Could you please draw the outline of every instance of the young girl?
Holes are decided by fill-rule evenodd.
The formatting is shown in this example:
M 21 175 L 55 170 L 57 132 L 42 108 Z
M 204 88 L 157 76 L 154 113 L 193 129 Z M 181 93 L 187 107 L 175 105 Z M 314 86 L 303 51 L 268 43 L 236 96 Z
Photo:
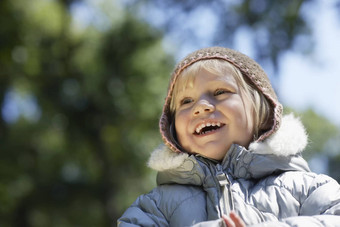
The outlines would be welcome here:
M 158 186 L 148 194 L 140 196 L 118 221 L 118 226 L 271 226 L 340 226 L 340 188 L 337 182 L 328 176 L 311 173 L 307 164 L 300 154 L 307 144 L 307 137 L 304 129 L 299 120 L 290 115 L 282 117 L 282 107 L 265 73 L 259 65 L 248 57 L 236 51 L 220 47 L 200 49 L 180 62 L 173 73 L 160 122 L 160 131 L 165 145 L 153 152 L 149 161 L 149 166 L 158 171 L 157 180 Z

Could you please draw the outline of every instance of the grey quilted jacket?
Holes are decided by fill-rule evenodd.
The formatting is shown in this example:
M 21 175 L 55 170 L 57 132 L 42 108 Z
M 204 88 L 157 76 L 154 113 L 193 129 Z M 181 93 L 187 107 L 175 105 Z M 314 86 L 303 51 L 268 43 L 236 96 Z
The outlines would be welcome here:
M 263 143 L 254 143 L 250 145 L 248 150 L 235 144 L 230 148 L 222 162 L 216 162 L 200 156 L 189 155 L 185 153 L 178 154 L 165 147 L 155 150 L 150 158 L 149 165 L 156 170 L 158 170 L 157 181 L 158 186 L 148 194 L 140 196 L 118 221 L 118 226 L 225 226 L 220 215 L 227 214 L 233 209 L 243 220 L 247 226 L 340 226 L 340 188 L 337 182 L 328 176 L 320 175 L 310 172 L 308 165 L 301 156 L 301 151 L 305 148 L 307 138 L 299 120 L 291 116 L 285 116 L 279 131 Z

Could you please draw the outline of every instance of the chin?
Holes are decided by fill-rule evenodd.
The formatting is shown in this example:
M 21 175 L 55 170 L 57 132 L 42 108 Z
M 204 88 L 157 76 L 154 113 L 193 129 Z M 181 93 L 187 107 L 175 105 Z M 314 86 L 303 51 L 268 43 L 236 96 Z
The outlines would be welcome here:
M 200 153 L 201 155 L 211 159 L 218 160 L 219 160 L 219 161 L 223 159 L 227 152 L 225 151 L 215 151 L 217 152 L 212 152 L 208 153 L 204 152 Z

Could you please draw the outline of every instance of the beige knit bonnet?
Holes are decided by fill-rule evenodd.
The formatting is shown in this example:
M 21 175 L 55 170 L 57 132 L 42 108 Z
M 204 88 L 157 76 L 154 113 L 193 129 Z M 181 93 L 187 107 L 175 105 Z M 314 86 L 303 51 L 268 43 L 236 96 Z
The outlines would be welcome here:
M 170 110 L 170 105 L 173 93 L 173 88 L 178 77 L 185 68 L 200 60 L 213 59 L 221 59 L 227 61 L 235 66 L 239 69 L 243 76 L 246 76 L 266 98 L 272 107 L 273 113 L 272 125 L 269 130 L 260 135 L 257 141 L 263 141 L 275 132 L 277 131 L 280 125 L 282 114 L 282 106 L 279 102 L 276 95 L 266 74 L 259 64 L 258 64 L 248 56 L 234 50 L 222 47 L 211 47 L 201 49 L 190 54 L 178 63 L 174 71 L 173 71 L 169 85 L 168 91 L 159 124 L 161 134 L 164 142 L 169 148 L 175 152 L 181 152 L 177 145 L 173 140 L 171 125 L 172 125 L 174 120 Z

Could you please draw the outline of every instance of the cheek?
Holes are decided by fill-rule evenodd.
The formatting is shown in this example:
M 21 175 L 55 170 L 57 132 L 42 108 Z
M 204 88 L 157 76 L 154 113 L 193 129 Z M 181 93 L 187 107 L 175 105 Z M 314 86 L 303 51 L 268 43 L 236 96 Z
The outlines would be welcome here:
M 233 119 L 236 124 L 238 127 L 249 130 L 253 128 L 253 112 L 251 107 L 250 109 L 250 103 L 243 103 L 242 100 L 237 100 L 234 102 L 230 103 L 229 107 L 228 105 L 228 110 L 230 114 L 230 116 L 233 116 Z
M 184 114 L 180 113 L 178 114 L 176 114 L 175 119 L 175 127 L 177 136 L 180 141 L 181 138 L 180 137 L 184 134 L 187 123 L 187 118 Z
M 243 119 L 245 119 L 247 115 L 246 112 L 245 107 L 244 109 L 243 103 L 239 100 L 235 100 L 228 102 L 224 107 L 225 111 L 229 116 L 233 118 L 233 120 L 239 123 L 242 123 Z

